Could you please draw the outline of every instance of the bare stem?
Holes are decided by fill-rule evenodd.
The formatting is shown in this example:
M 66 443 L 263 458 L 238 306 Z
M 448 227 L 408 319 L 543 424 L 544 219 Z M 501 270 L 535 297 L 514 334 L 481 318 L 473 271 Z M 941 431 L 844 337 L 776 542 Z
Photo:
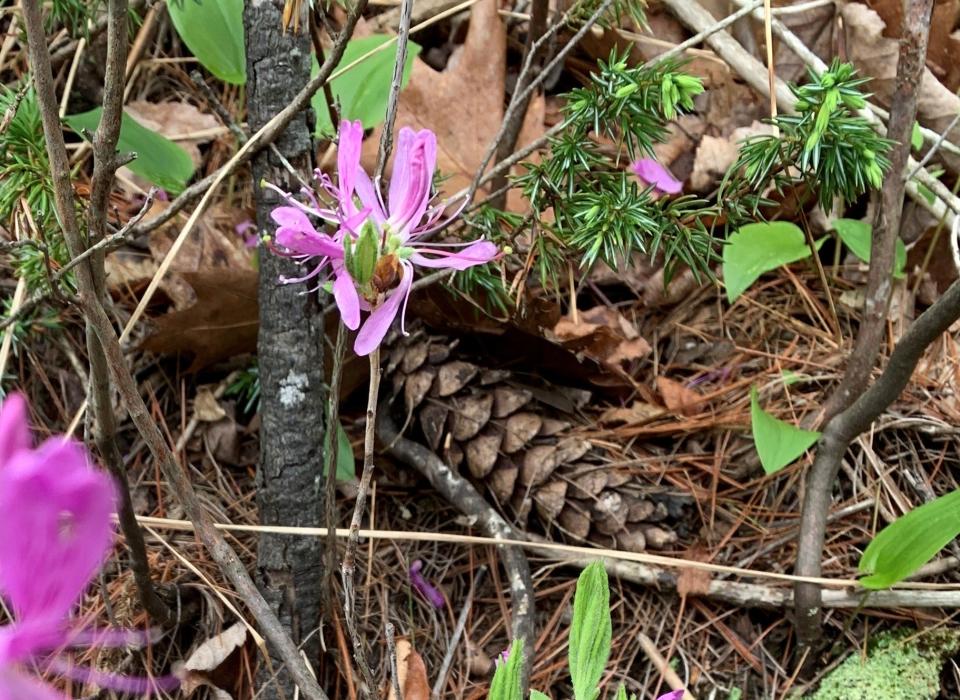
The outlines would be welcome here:
M 917 356 L 939 332 L 920 346 L 914 328 L 946 299 L 946 294 L 913 324 L 898 344 L 882 378 L 864 394 L 886 333 L 886 322 L 892 290 L 896 242 L 899 236 L 906 181 L 905 177 L 910 155 L 912 127 L 916 116 L 918 87 L 923 73 L 934 0 L 909 0 L 905 11 L 895 87 L 887 134 L 894 142 L 891 154 L 891 170 L 883 185 L 879 210 L 874 224 L 865 303 L 860 329 L 843 380 L 824 406 L 827 421 L 812 468 L 807 475 L 806 492 L 802 508 L 796 574 L 819 577 L 827 513 L 837 470 L 848 445 L 899 393 L 909 378 L 916 360 L 905 370 L 903 360 L 896 355 L 908 340 L 912 344 L 905 346 Z M 803 583 L 796 587 L 797 634 L 802 646 L 818 641 L 821 631 L 821 602 L 820 587 Z M 894 395 L 880 394 L 887 399 L 881 406 L 877 399 L 877 387 L 903 381 Z M 883 379 L 897 366 L 905 373 L 883 384 Z M 863 403 L 868 396 L 873 396 L 872 403 Z
M 358 632 L 356 618 L 355 562 L 359 541 L 359 531 L 373 474 L 377 407 L 381 372 L 380 361 L 380 350 L 379 345 L 369 356 L 370 372 L 364 443 L 363 468 L 350 527 L 346 550 L 341 568 L 344 593 L 344 607 L 346 627 L 354 650 L 354 658 L 366 686 L 363 692 L 369 698 L 375 688 L 372 672 L 367 662 L 363 641 Z
M 382 178 L 386 164 L 392 148 L 393 134 L 397 111 L 399 97 L 408 49 L 413 0 L 402 0 L 398 33 L 396 56 L 385 120 L 379 146 L 374 182 L 379 183 Z
M 332 607 L 333 596 L 331 594 L 330 579 L 336 569 L 337 540 L 336 531 L 338 517 L 336 498 L 336 466 L 338 462 L 339 438 L 339 407 L 344 358 L 347 332 L 343 322 L 339 321 L 333 354 L 326 420 L 327 432 L 325 443 L 325 469 L 326 477 L 324 506 L 325 510 L 325 525 L 327 529 L 326 546 L 326 558 L 324 592 L 324 600 Z

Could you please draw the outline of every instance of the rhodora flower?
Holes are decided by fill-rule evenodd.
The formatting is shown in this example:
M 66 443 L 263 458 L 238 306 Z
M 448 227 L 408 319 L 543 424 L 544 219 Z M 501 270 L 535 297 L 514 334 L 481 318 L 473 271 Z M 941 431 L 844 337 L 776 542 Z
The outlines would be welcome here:
M 675 690 L 659 696 L 656 700 L 682 700 L 685 692 L 684 688 L 683 689 Z
M 634 162 L 630 166 L 630 170 L 634 173 L 644 186 L 654 185 L 654 195 L 667 194 L 677 194 L 682 191 L 682 182 L 675 179 L 669 171 L 657 161 L 651 158 L 644 158 Z
M 413 562 L 409 568 L 409 574 L 412 585 L 422 596 L 436 608 L 443 608 L 445 605 L 445 599 L 441 592 L 434 586 L 423 576 L 422 571 L 423 564 L 422 560 L 418 559 Z
M 343 121 L 340 126 L 336 185 L 322 173 L 315 173 L 320 186 L 336 201 L 334 207 L 322 207 L 315 192 L 303 190 L 307 205 L 282 192 L 288 204 L 274 209 L 271 216 L 278 225 L 275 249 L 281 254 L 300 259 L 318 258 L 317 264 L 305 277 L 280 280 L 284 282 L 300 282 L 323 274 L 334 279 L 330 287 L 346 327 L 359 331 L 353 350 L 359 355 L 367 355 L 379 345 L 398 313 L 402 322 L 416 267 L 462 270 L 494 260 L 499 252 L 492 242 L 481 240 L 463 244 L 429 243 L 424 238 L 441 227 L 446 203 L 431 204 L 437 147 L 433 131 L 402 128 L 398 134 L 396 155 L 386 204 L 359 162 L 363 133 L 361 122 Z M 309 216 L 337 227 L 332 235 L 316 229 Z M 361 324 L 362 311 L 371 312 Z
M 112 545 L 114 530 L 111 515 L 115 510 L 116 492 L 110 478 L 93 468 L 82 445 L 54 436 L 37 448 L 32 450 L 23 397 L 13 394 L 0 407 L 0 590 L 12 610 L 14 622 L 0 626 L 0 700 L 65 700 L 65 696 L 29 672 L 31 667 L 54 671 L 84 682 L 90 681 L 119 690 L 142 693 L 158 686 L 145 679 L 131 678 L 79 668 L 54 654 L 61 649 L 80 646 L 125 646 L 145 640 L 147 635 L 129 631 L 71 629 L 67 623 L 71 611 L 104 561 Z M 158 685 L 176 686 L 167 679 Z

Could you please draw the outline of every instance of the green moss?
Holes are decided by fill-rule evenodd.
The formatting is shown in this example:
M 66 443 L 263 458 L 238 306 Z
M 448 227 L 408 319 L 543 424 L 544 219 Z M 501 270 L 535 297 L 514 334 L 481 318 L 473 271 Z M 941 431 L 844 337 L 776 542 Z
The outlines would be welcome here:
M 852 654 L 822 681 L 817 692 L 810 696 L 810 700 L 932 700 L 938 696 L 940 689 L 940 674 L 945 658 L 960 649 L 960 632 L 942 629 L 918 635 L 913 631 L 902 631 L 880 635 L 870 649 L 865 660 L 859 653 Z

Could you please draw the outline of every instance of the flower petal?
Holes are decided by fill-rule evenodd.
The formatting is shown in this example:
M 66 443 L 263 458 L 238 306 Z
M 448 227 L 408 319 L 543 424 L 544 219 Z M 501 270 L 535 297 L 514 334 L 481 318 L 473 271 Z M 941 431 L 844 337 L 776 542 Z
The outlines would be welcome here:
M 360 162 L 363 137 L 363 129 L 361 121 L 352 122 L 344 120 L 340 122 L 338 145 L 338 186 L 340 203 L 345 215 L 349 215 L 355 212 L 353 197 L 357 172 L 360 168 Z
M 654 159 L 645 158 L 632 163 L 630 168 L 635 175 L 647 185 L 653 185 L 658 190 L 665 193 L 676 194 L 682 191 L 683 183 L 675 179 L 667 169 Z
M 0 671 L 0 700 L 67 700 L 66 696 L 60 693 L 54 688 L 38 679 L 33 678 L 9 668 Z
M 85 449 L 79 444 L 56 437 L 46 441 L 36 450 L 18 452 L 0 472 L 0 513 L 4 514 L 3 535 L 0 539 L 0 589 L 12 605 L 18 625 L 37 630 L 37 644 L 47 643 L 40 633 L 61 625 L 107 555 L 112 543 L 114 530 L 110 514 L 115 511 L 116 495 L 114 485 L 108 476 L 92 467 Z M 29 645 L 29 639 L 20 639 L 21 644 Z
M 316 229 L 303 211 L 295 207 L 287 206 L 280 206 L 273 209 L 270 214 L 273 221 L 282 227 L 304 232 L 312 232 L 316 233 Z
M 678 690 L 675 690 L 665 694 L 658 697 L 657 700 L 682 700 L 685 692 L 682 688 Z
M 411 130 L 408 136 L 411 140 L 407 153 L 395 164 L 392 178 L 400 180 L 396 186 L 391 182 L 389 201 L 389 221 L 392 227 L 401 232 L 405 237 L 409 235 L 409 230 L 415 227 L 421 220 L 430 201 L 433 176 L 435 171 L 437 146 L 435 133 L 426 129 L 414 134 Z
M 333 240 L 330 236 L 315 231 L 311 232 L 298 230 L 286 227 L 277 228 L 275 236 L 279 245 L 299 255 L 324 256 L 338 259 L 343 257 L 342 245 Z
M 479 240 L 456 252 L 448 250 L 427 247 L 427 245 L 416 247 L 416 252 L 410 258 L 411 262 L 422 267 L 462 270 L 494 260 L 499 253 L 497 246 L 492 242 L 484 240 Z M 422 253 L 428 253 L 437 257 L 425 257 Z
M 356 330 L 360 324 L 360 300 L 354 281 L 345 268 L 341 267 L 335 272 L 335 278 L 332 291 L 344 325 L 351 330 Z
M 0 470 L 9 461 L 16 452 L 31 449 L 31 438 L 27 418 L 27 406 L 24 397 L 18 393 L 13 393 L 6 398 L 0 408 Z
M 412 270 L 404 265 L 403 274 L 399 286 L 392 291 L 387 299 L 374 309 L 361 328 L 357 336 L 354 346 L 355 353 L 359 356 L 369 355 L 375 348 L 379 346 L 409 294 L 412 284 Z
M 403 127 L 398 134 L 388 196 L 388 204 L 390 212 L 398 212 L 410 186 L 410 170 L 411 152 L 414 146 L 415 132 L 408 127 Z
M 366 172 L 360 167 L 356 173 L 355 190 L 365 209 L 369 210 L 370 215 L 378 226 L 382 227 L 386 219 L 380 199 L 372 182 Z

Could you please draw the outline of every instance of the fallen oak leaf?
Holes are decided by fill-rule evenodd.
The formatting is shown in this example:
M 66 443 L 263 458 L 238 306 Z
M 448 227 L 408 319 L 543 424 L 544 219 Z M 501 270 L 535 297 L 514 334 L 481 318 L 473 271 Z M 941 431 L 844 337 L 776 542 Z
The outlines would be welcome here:
M 184 662 L 175 665 L 174 673 L 181 679 L 181 690 L 185 697 L 191 697 L 198 688 L 205 687 L 210 689 L 210 696 L 216 700 L 232 700 L 232 696 L 213 682 L 211 675 L 227 662 L 230 657 L 247 642 L 247 630 L 244 624 L 238 622 L 217 635 L 201 643 Z
M 189 355 L 194 358 L 187 371 L 195 372 L 216 362 L 242 354 L 255 351 L 259 324 L 258 292 L 258 273 L 254 270 L 221 269 L 182 274 L 196 294 L 196 303 L 184 310 L 173 312 L 154 320 L 156 331 L 142 343 L 142 348 L 161 355 Z
M 421 656 L 414 650 L 408 640 L 402 639 L 397 642 L 396 652 L 397 656 L 398 683 L 400 687 L 403 700 L 430 700 L 431 691 L 424 662 Z M 388 700 L 397 700 L 392 683 L 388 695 Z
M 698 405 L 704 400 L 702 396 L 694 390 L 687 387 L 681 383 L 661 375 L 656 380 L 658 390 L 664 403 L 669 410 L 687 416 L 697 413 Z
M 396 123 L 398 127 L 407 126 L 416 129 L 430 129 L 437 134 L 437 168 L 446 178 L 444 191 L 450 195 L 470 185 L 488 147 L 499 130 L 504 112 L 504 95 L 506 83 L 506 28 L 499 14 L 498 0 L 479 0 L 471 10 L 469 27 L 464 44 L 452 55 L 445 69 L 439 73 L 418 56 L 414 63 L 409 82 L 399 96 Z M 545 101 L 541 94 L 531 101 L 517 145 L 518 149 L 533 141 L 544 132 Z M 363 143 L 363 165 L 371 170 L 375 166 L 382 127 L 378 127 Z

